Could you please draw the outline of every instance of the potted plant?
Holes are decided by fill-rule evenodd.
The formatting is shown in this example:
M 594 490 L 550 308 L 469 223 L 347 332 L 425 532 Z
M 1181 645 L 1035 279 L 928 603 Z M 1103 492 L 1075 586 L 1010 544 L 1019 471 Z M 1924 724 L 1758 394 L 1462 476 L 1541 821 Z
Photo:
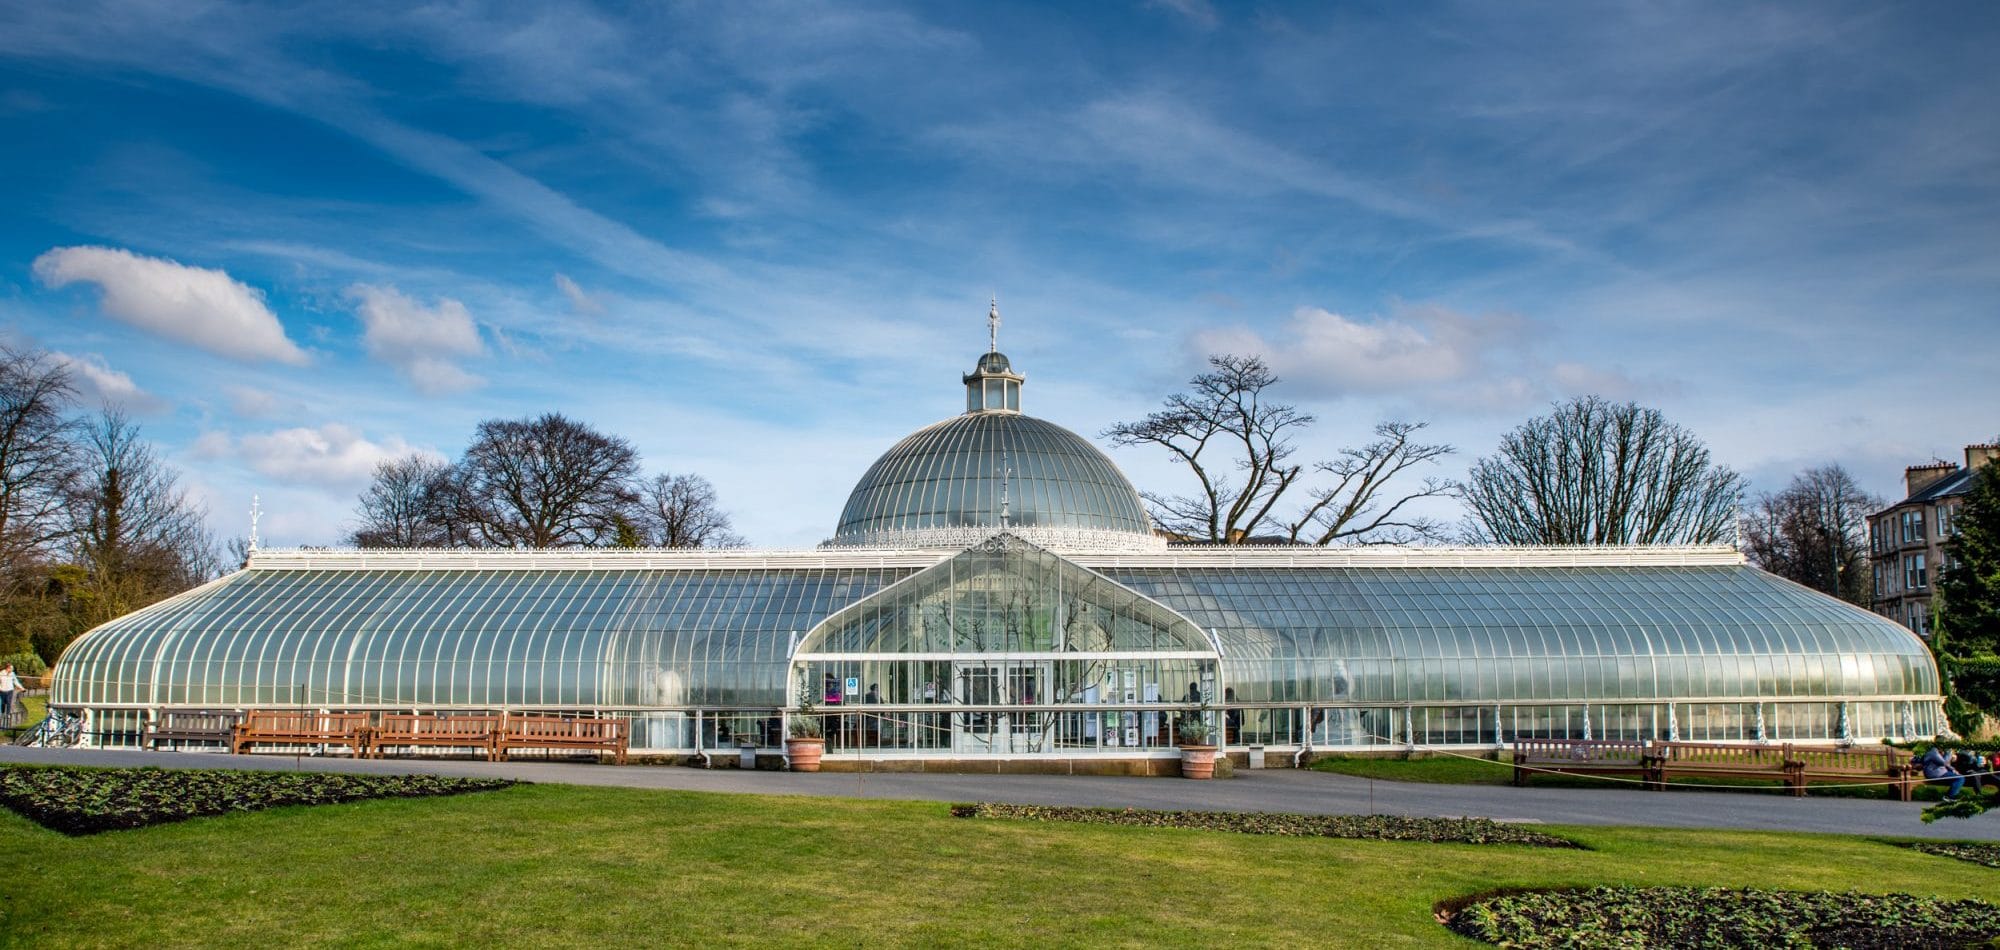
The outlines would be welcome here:
M 802 682 L 797 698 L 797 703 L 789 722 L 789 732 L 786 745 L 790 768 L 795 771 L 818 772 L 825 745 L 820 718 L 816 713 L 813 693 L 809 684 Z
M 1213 743 L 1214 731 L 1207 704 L 1203 703 L 1199 708 L 1182 715 L 1177 729 L 1182 758 L 1182 774 L 1184 778 L 1205 780 L 1213 778 L 1218 750 Z

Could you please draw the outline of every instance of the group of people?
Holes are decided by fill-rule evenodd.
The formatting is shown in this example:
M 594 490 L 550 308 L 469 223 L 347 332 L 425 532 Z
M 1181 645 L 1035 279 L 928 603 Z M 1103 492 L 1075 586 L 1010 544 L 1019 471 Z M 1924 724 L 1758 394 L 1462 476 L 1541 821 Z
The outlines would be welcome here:
M 1947 786 L 1943 801 L 1954 801 L 1969 781 L 1975 796 L 1979 795 L 1985 787 L 2000 789 L 2000 775 L 1996 775 L 1996 768 L 1993 759 L 2000 756 L 1988 757 L 1974 750 L 1960 749 L 1955 752 L 1941 741 L 1932 746 L 1921 758 L 1919 763 L 1925 780 L 1930 783 Z

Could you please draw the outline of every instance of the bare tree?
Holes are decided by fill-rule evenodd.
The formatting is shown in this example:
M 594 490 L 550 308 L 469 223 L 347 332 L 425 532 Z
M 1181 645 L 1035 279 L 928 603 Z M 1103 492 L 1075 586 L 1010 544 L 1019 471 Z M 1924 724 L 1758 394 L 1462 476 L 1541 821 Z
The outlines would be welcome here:
M 20 349 L 0 344 L 0 571 L 9 590 L 22 580 L 28 566 L 49 554 L 70 528 L 65 512 L 68 486 L 73 474 L 77 424 L 65 414 L 76 395 L 72 378 L 65 366 L 40 350 Z
M 1726 467 L 1712 464 L 1707 447 L 1689 431 L 1667 420 L 1658 410 L 1589 396 L 1557 404 L 1549 415 L 1534 418 L 1504 436 L 1497 454 L 1477 460 L 1459 493 L 1470 510 L 1467 533 L 1474 542 L 1509 544 L 1634 544 L 1713 543 L 1729 539 L 1736 505 L 1744 490 L 1743 478 Z
M 376 465 L 370 485 L 359 496 L 358 513 L 362 522 L 350 535 L 351 544 L 365 548 L 411 548 L 459 546 L 465 532 L 454 530 L 455 471 L 448 462 L 416 452 L 400 458 L 382 461 Z
M 206 513 L 186 496 L 176 473 L 158 458 L 137 427 L 116 410 L 107 410 L 89 424 L 83 442 L 87 457 L 70 484 L 68 555 L 84 571 L 86 590 L 93 602 L 85 627 L 116 617 L 201 583 L 220 572 L 216 542 L 206 526 Z
M 641 493 L 643 506 L 636 526 L 642 539 L 650 545 L 669 548 L 740 547 L 744 540 L 733 532 L 729 516 L 720 508 L 715 490 L 707 480 L 699 475 L 663 473 L 656 476 L 642 486 Z
M 1761 569 L 1856 604 L 1867 604 L 1871 596 L 1867 536 L 1867 515 L 1886 506 L 1883 500 L 1864 491 L 1841 465 L 1834 464 L 1809 469 L 1797 475 L 1783 491 L 1759 495 L 1742 521 L 1742 544 L 1749 559 Z
M 1270 531 L 1293 543 L 1399 543 L 1440 537 L 1441 524 L 1405 513 L 1410 501 L 1449 493 L 1450 485 L 1432 478 L 1413 490 L 1390 491 L 1390 484 L 1411 467 L 1431 463 L 1455 450 L 1450 446 L 1412 441 L 1425 423 L 1385 422 L 1375 426 L 1376 442 L 1342 451 L 1338 458 L 1307 466 L 1294 460 L 1294 435 L 1317 421 L 1311 415 L 1265 395 L 1280 379 L 1255 356 L 1211 355 L 1210 370 L 1191 379 L 1188 392 L 1170 395 L 1161 409 L 1136 422 L 1117 424 L 1102 434 L 1118 446 L 1151 444 L 1163 447 L 1196 478 L 1197 492 L 1181 496 L 1143 492 L 1158 527 L 1178 536 L 1215 543 L 1244 543 Z M 1302 493 L 1306 501 L 1297 509 L 1280 507 Z
M 482 421 L 456 470 L 452 519 L 464 528 L 468 544 L 501 547 L 570 547 L 607 545 L 616 538 L 619 523 L 637 506 L 638 455 L 630 443 L 553 412 L 533 419 Z

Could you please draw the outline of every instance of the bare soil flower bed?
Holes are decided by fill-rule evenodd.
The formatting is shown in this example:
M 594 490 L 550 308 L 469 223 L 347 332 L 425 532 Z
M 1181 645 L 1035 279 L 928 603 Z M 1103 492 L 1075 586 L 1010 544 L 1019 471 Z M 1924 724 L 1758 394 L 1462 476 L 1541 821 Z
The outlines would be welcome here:
M 56 767 L 11 767 L 0 770 L 0 804 L 46 827 L 73 835 L 142 827 L 192 818 L 290 805 L 328 804 L 369 799 L 429 797 L 503 788 L 517 783 L 510 780 L 457 778 L 423 775 L 368 775 L 222 770 L 105 769 Z
M 1958 859 L 1993 868 L 2000 868 L 2000 843 L 1942 842 L 1912 842 L 1906 846 L 1925 853 Z
M 1730 948 L 1817 947 L 1869 950 L 1896 948 L 1957 948 L 1980 945 L 2000 935 L 2000 908 L 1981 900 L 1945 900 L 1901 894 L 1876 895 L 1825 891 L 1777 891 L 1674 887 L 1639 888 L 1603 886 L 1584 889 L 1532 891 L 1472 899 L 1439 909 L 1439 918 L 1453 931 L 1471 938 L 1519 950 L 1672 947 Z
M 1521 826 L 1477 818 L 1415 818 L 1388 816 L 1345 816 L 1094 808 L 988 803 L 952 805 L 953 817 L 1026 820 L 1214 830 L 1248 834 L 1481 844 L 1507 844 L 1561 848 L 1582 848 L 1574 841 Z

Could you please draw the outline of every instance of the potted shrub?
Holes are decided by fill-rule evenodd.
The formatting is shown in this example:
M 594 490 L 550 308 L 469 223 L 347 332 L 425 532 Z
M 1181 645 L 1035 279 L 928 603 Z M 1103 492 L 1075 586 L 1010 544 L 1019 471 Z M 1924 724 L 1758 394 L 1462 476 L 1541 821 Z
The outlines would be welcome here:
M 1218 748 L 1213 744 L 1214 730 L 1209 718 L 1207 705 L 1203 704 L 1199 709 L 1183 714 L 1177 729 L 1182 758 L 1182 774 L 1184 778 L 1206 780 L 1214 776 Z
M 814 698 L 808 684 L 802 684 L 798 697 L 798 703 L 790 719 L 786 746 L 791 770 L 807 772 L 818 772 L 825 745 L 821 730 L 821 721 L 815 710 Z

